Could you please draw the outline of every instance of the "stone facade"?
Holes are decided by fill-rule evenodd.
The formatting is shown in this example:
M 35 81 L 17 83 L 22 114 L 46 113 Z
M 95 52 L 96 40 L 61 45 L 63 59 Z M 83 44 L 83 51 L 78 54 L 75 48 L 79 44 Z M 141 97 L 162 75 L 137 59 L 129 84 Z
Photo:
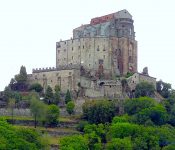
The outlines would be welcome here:
M 30 75 L 28 75 L 28 80 L 30 84 L 37 83 L 41 84 L 44 87 L 44 93 L 48 85 L 49 86 L 53 89 L 54 89 L 55 85 L 59 85 L 62 91 L 65 92 L 69 89 L 71 91 L 75 90 L 77 89 L 77 85 L 79 78 L 78 80 L 79 74 L 79 69 L 78 71 L 75 69 L 69 69 L 69 70 L 65 68 L 65 70 L 55 70 L 57 69 L 50 71 L 45 70 L 47 69 L 39 70 L 33 70 L 33 73 Z
M 127 79 L 128 80 L 128 84 L 131 90 L 131 91 L 135 90 L 137 84 L 141 82 L 147 82 L 153 84 L 153 85 L 155 88 L 156 90 L 156 78 L 152 77 L 147 74 L 139 73 L 134 73 L 132 76 Z
M 116 76 L 121 76 L 125 75 L 129 72 L 133 73 L 137 72 L 137 42 L 135 39 L 135 35 L 133 21 L 131 14 L 126 10 L 121 10 L 121 11 L 111 14 L 100 17 L 92 18 L 89 24 L 83 25 L 73 30 L 73 38 L 63 41 L 56 42 L 56 68 L 34 69 L 32 74 L 28 76 L 28 80 L 30 84 L 35 83 L 39 83 L 43 86 L 45 91 L 47 86 L 51 86 L 53 90 L 56 84 L 61 87 L 62 92 L 66 92 L 69 88 L 70 91 L 76 91 L 81 90 L 82 96 L 91 97 L 108 97 L 112 98 L 116 97 L 120 97 L 122 93 L 122 87 L 120 81 L 116 81 Z
M 90 23 L 79 27 L 73 30 L 73 39 L 62 41 L 56 43 L 56 67 L 64 66 L 73 65 L 77 64 L 84 67 L 84 68 L 93 72 L 97 72 L 100 66 L 103 66 L 104 72 L 113 76 L 118 75 L 124 75 L 128 72 L 137 72 L 137 42 L 135 39 L 135 35 L 132 17 L 127 10 L 123 10 L 118 12 L 104 16 L 92 19 Z

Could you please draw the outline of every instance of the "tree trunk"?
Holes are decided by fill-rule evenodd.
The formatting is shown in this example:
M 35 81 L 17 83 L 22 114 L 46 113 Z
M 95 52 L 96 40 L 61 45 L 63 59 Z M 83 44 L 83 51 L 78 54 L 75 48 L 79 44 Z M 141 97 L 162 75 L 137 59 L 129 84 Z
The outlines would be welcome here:
M 35 117 L 34 121 L 35 119 L 34 123 L 35 121 L 34 125 L 35 123 L 35 129 L 36 127 L 37 122 L 36 118 L 36 114 Z

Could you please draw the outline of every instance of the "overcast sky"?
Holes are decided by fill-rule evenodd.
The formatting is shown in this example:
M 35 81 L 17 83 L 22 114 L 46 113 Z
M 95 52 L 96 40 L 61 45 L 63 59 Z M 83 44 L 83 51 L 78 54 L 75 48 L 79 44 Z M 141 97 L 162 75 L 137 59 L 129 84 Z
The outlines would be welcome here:
M 157 78 L 157 80 L 161 79 L 172 84 L 175 89 L 175 86 L 175 29 L 175 0 L 148 0 L 144 1 L 138 0 L 0 0 L 0 67 L 1 71 L 0 76 L 0 90 L 3 90 L 6 85 L 10 82 L 10 80 L 14 75 L 19 73 L 20 66 L 23 65 L 27 67 L 27 73 L 31 73 L 33 68 L 54 67 L 56 62 L 55 47 L 57 41 L 70 39 L 72 36 L 72 30 L 80 25 L 89 23 L 92 18 L 116 12 L 123 9 L 127 9 L 133 16 L 136 35 L 136 39 L 138 42 L 138 71 L 142 71 L 143 67 L 147 66 L 149 69 L 149 74 Z

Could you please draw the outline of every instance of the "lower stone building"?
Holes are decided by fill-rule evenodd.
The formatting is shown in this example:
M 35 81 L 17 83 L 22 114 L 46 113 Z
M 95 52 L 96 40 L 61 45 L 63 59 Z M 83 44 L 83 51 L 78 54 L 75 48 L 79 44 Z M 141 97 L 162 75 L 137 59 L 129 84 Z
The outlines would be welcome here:
M 142 82 L 147 82 L 153 84 L 153 85 L 155 88 L 156 90 L 156 78 L 152 77 L 147 74 L 139 73 L 134 73 L 132 76 L 127 79 L 128 83 L 128 85 L 131 91 L 134 91 L 136 87 L 136 85 Z

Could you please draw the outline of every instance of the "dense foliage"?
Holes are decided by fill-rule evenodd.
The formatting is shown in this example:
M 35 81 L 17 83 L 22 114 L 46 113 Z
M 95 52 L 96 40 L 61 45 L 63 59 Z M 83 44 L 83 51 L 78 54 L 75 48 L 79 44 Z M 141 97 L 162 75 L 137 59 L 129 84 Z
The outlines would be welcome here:
M 97 123 L 95 124 L 102 123 L 111 122 L 113 117 L 114 117 L 115 111 L 115 107 L 113 102 L 106 100 L 94 100 L 92 101 L 88 101 L 84 103 L 83 108 L 83 114 L 84 118 L 88 120 L 91 123 Z
M 96 101 L 86 102 L 84 108 L 84 115 L 87 120 L 91 123 L 97 123 L 95 124 L 89 124 L 84 121 L 79 123 L 78 129 L 84 132 L 83 136 L 81 136 L 87 143 L 88 149 L 93 150 L 103 150 L 101 149 L 110 150 L 155 150 L 173 150 L 175 147 L 175 128 L 172 126 L 175 126 L 175 94 L 173 93 L 168 100 L 166 99 L 160 103 L 157 102 L 153 99 L 148 97 L 144 97 L 129 99 L 122 103 L 125 111 L 125 113 L 120 116 L 116 116 L 112 118 L 112 123 L 107 123 L 107 121 L 102 122 L 105 124 L 97 124 L 101 122 L 94 122 L 90 119 L 96 120 L 96 117 L 99 118 L 105 114 L 101 113 L 106 110 L 104 101 Z M 67 146 L 71 145 L 67 141 Z M 110 105 L 106 105 L 108 108 L 109 110 Z M 70 136 L 69 139 L 74 138 Z M 77 144 L 81 144 L 78 141 Z M 72 150 L 76 150 L 73 147 Z
M 31 129 L 21 128 L 18 129 L 18 128 L 13 127 L 3 120 L 0 120 L 0 149 L 3 150 L 10 150 L 14 149 L 27 150 L 32 150 L 47 149 L 48 144 L 46 141 L 44 142 L 43 143 L 42 138 L 40 134 L 36 131 Z
M 70 137 L 65 137 L 60 140 L 60 149 L 63 150 L 88 150 L 88 143 L 87 138 L 86 140 L 83 136 L 79 135 L 75 135 Z
M 153 85 L 153 84 L 146 82 L 142 82 L 136 85 L 135 93 L 135 97 L 141 97 L 145 96 L 152 97 L 154 93 L 155 89 Z

